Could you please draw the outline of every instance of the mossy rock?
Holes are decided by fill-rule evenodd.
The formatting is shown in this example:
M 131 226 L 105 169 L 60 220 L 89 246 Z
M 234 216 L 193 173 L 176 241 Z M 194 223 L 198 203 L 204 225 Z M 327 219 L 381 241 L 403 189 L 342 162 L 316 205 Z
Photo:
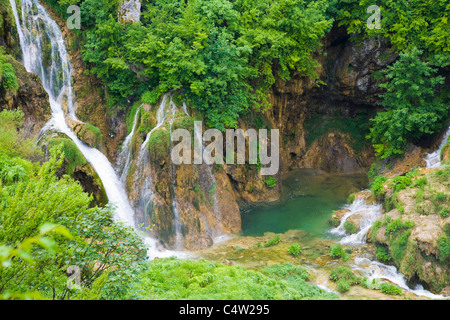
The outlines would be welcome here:
M 82 186 L 84 191 L 94 196 L 94 205 L 99 205 L 103 206 L 107 204 L 108 200 L 104 186 L 99 176 L 85 158 L 76 145 L 71 139 L 63 137 L 49 139 L 47 146 L 49 149 L 58 145 L 62 145 L 62 150 L 64 154 L 63 174 L 66 174 L 79 181 Z
M 81 128 L 77 133 L 78 138 L 88 145 L 89 146 L 93 148 L 97 148 L 101 145 L 103 141 L 103 137 L 101 133 L 100 129 L 94 126 L 89 123 L 84 123 L 81 127 Z
M 193 137 L 194 131 L 194 122 L 196 121 L 192 118 L 185 116 L 175 119 L 172 125 L 172 130 L 183 129 L 188 130 Z
M 169 156 L 171 143 L 170 138 L 170 134 L 168 130 L 164 128 L 162 128 L 154 131 L 151 136 L 149 142 L 148 146 L 150 154 L 151 161 L 157 163 L 161 163 Z
M 50 149 L 55 146 L 62 145 L 62 151 L 64 152 L 65 160 L 65 165 L 66 173 L 71 176 L 77 166 L 83 166 L 87 164 L 86 160 L 76 145 L 71 139 L 67 138 L 53 138 L 48 143 L 48 148 Z
M 155 116 L 152 113 L 146 112 L 142 109 L 141 108 L 140 115 L 140 119 L 138 129 L 139 134 L 146 134 L 156 127 L 157 123 Z

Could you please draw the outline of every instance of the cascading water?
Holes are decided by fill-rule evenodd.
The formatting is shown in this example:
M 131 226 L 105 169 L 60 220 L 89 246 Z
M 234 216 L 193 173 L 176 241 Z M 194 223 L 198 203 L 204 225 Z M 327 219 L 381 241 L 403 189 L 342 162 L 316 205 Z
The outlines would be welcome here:
M 414 288 L 410 288 L 404 276 L 399 272 L 395 266 L 389 266 L 384 264 L 377 261 L 373 261 L 367 258 L 359 257 L 355 258 L 355 262 L 352 266 L 352 269 L 360 271 L 362 275 L 368 278 L 369 284 L 373 280 L 387 280 L 395 284 L 399 287 L 403 289 L 413 293 L 419 296 L 423 296 L 427 297 L 431 299 L 444 299 L 448 298 L 441 295 L 437 295 L 430 292 L 424 289 L 422 285 L 418 284 Z
M 450 136 L 450 127 L 449 127 L 444 137 L 442 142 L 439 147 L 435 152 L 429 153 L 425 159 L 427 166 L 427 168 L 432 169 L 438 168 L 442 166 L 441 161 L 441 151 L 448 142 L 448 140 Z
M 366 237 L 368 232 L 372 226 L 382 215 L 382 205 L 378 204 L 368 205 L 365 199 L 356 199 L 352 204 L 346 207 L 349 211 L 343 217 L 339 226 L 329 232 L 343 237 L 338 243 L 345 245 L 352 245 L 357 246 L 366 244 Z M 401 288 L 420 296 L 424 296 L 433 299 L 442 299 L 447 298 L 440 295 L 436 295 L 426 290 L 418 283 L 414 289 L 409 287 L 403 274 L 400 273 L 395 266 L 386 265 L 380 262 L 371 260 L 363 256 L 355 258 L 355 262 L 352 268 L 359 271 L 370 280 L 387 280 L 395 284 Z M 361 214 L 360 232 L 350 235 L 346 233 L 344 226 L 345 222 L 352 216 L 357 214 Z
M 365 199 L 357 199 L 350 205 L 346 208 L 350 211 L 344 215 L 339 226 L 331 230 L 330 233 L 335 234 L 340 236 L 344 236 L 340 241 L 341 244 L 348 245 L 363 245 L 366 241 L 366 236 L 369 230 L 376 221 L 382 214 L 382 205 L 380 204 L 368 205 Z M 344 226 L 346 221 L 352 216 L 357 214 L 361 216 L 360 231 L 355 234 L 349 235 L 346 232 Z
M 100 151 L 89 147 L 81 141 L 77 137 L 67 124 L 63 106 L 66 106 L 67 112 L 72 120 L 77 121 L 73 103 L 73 91 L 71 83 L 72 70 L 68 57 L 63 36 L 58 26 L 38 0 L 21 0 L 21 20 L 18 13 L 15 0 L 10 0 L 16 24 L 23 56 L 23 63 L 28 72 L 37 74 L 41 80 L 44 88 L 48 93 L 53 116 L 42 131 L 51 129 L 65 134 L 74 142 L 81 152 L 97 173 L 103 183 L 108 198 L 115 207 L 115 220 L 131 227 L 135 228 L 134 212 L 124 188 L 113 167 L 107 158 Z M 146 237 L 145 242 L 151 246 L 149 253 L 150 258 L 165 256 L 170 256 L 171 252 L 155 252 L 156 240 Z M 44 48 L 49 50 L 44 53 Z
M 142 105 L 137 109 L 134 119 L 132 130 L 130 134 L 125 139 L 123 144 L 122 149 L 118 157 L 117 166 L 117 170 L 121 181 L 125 184 L 131 164 L 132 149 L 131 147 L 133 136 L 134 136 Z

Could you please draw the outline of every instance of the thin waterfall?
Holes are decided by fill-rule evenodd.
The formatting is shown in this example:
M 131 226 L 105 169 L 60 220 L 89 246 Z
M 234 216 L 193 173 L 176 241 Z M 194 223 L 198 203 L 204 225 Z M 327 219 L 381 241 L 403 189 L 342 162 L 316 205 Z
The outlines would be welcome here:
M 141 105 L 137 110 L 135 115 L 133 124 L 131 132 L 125 139 L 123 144 L 122 149 L 118 157 L 117 166 L 117 171 L 120 176 L 120 180 L 125 184 L 131 164 L 132 160 L 132 140 L 136 131 L 137 123 L 141 109 L 143 105 Z
M 71 81 L 72 72 L 63 37 L 58 25 L 51 18 L 42 5 L 36 0 L 21 0 L 22 19 L 19 18 L 15 1 L 10 0 L 15 19 L 23 56 L 23 63 L 28 72 L 36 73 L 41 80 L 44 88 L 48 94 L 52 111 L 52 117 L 43 130 L 53 129 L 66 135 L 76 144 L 80 151 L 98 174 L 103 183 L 108 198 L 116 208 L 116 220 L 124 223 L 134 228 L 134 214 L 124 189 L 108 159 L 100 151 L 89 147 L 81 141 L 77 137 L 67 124 L 63 106 L 67 106 L 67 112 L 76 120 L 73 105 L 73 91 Z M 43 53 L 45 41 L 50 43 L 49 52 Z M 43 60 L 46 53 L 48 62 Z
M 450 136 L 450 127 L 449 127 L 440 145 L 436 151 L 431 153 L 427 154 L 427 157 L 425 159 L 427 166 L 427 168 L 432 169 L 438 168 L 442 166 L 441 159 L 441 152 L 442 150 L 448 142 L 448 140 Z
M 130 203 L 124 187 L 107 157 L 95 148 L 91 148 L 81 141 L 67 124 L 66 113 L 72 120 L 76 121 L 73 99 L 73 90 L 71 82 L 72 72 L 63 36 L 56 22 L 52 19 L 38 0 L 21 0 L 21 20 L 14 0 L 10 1 L 15 20 L 23 57 L 23 63 L 27 71 L 38 75 L 46 92 L 48 93 L 52 112 L 52 119 L 44 126 L 43 131 L 52 130 L 65 134 L 74 142 L 86 159 L 92 166 L 100 178 L 102 182 L 111 205 L 115 208 L 114 221 L 121 222 L 130 227 L 135 228 L 134 211 Z M 151 248 L 148 253 L 151 259 L 163 256 L 173 256 L 171 251 L 155 251 L 157 240 L 148 237 L 144 240 Z M 45 47 L 48 51 L 44 52 Z

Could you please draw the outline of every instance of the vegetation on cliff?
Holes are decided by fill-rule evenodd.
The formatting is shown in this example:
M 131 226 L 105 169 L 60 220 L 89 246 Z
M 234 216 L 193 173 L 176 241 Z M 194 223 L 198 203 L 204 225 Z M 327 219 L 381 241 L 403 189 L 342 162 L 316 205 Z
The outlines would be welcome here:
M 394 263 L 405 276 L 410 279 L 416 276 L 434 291 L 439 292 L 445 287 L 450 285 L 449 271 L 450 224 L 449 217 L 450 203 L 449 188 L 450 168 L 445 167 L 428 173 L 416 169 L 404 176 L 399 176 L 392 178 L 378 177 L 372 185 L 372 189 L 378 200 L 383 203 L 387 213 L 374 224 L 370 232 L 369 240 L 380 246 L 377 252 L 377 259 Z
M 18 295 L 34 293 L 34 297 L 49 299 L 65 299 L 82 295 L 89 295 L 96 281 L 102 281 L 102 290 L 97 293 L 97 298 L 119 299 L 124 296 L 130 282 L 136 274 L 139 263 L 145 259 L 146 251 L 140 237 L 128 228 L 113 222 L 113 208 L 91 208 L 92 197 L 84 193 L 80 185 L 68 176 L 57 177 L 56 172 L 65 160 L 60 146 L 50 149 L 50 159 L 44 162 L 42 153 L 33 141 L 21 135 L 18 131 L 22 115 L 19 111 L 1 111 L 0 116 L 0 204 L 0 252 L 2 257 L 9 257 L 13 247 L 22 255 L 8 258 L 0 267 L 0 298 L 10 298 Z M 33 245 L 26 254 L 21 251 L 24 239 L 41 236 L 45 225 L 62 225 L 70 234 L 70 238 L 55 232 L 38 241 L 41 246 Z M 80 267 L 81 284 L 86 290 L 68 289 L 66 270 L 73 265 Z M 35 162 L 38 155 L 41 162 Z

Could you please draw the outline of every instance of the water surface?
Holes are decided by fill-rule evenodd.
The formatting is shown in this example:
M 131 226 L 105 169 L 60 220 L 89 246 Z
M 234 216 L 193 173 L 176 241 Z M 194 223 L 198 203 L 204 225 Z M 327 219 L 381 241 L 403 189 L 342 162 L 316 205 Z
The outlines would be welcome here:
M 320 173 L 319 171 L 307 169 L 303 169 L 290 173 L 283 182 L 283 199 L 277 204 L 254 208 L 247 211 L 242 214 L 242 227 L 244 236 L 260 236 L 267 232 L 283 233 L 289 230 L 303 230 L 309 232 L 312 236 L 316 236 L 324 239 L 332 239 L 337 238 L 329 233 L 330 228 L 329 221 L 334 210 L 340 209 L 344 207 L 347 201 L 349 194 L 363 190 L 367 188 L 368 182 L 366 175 L 331 175 Z

